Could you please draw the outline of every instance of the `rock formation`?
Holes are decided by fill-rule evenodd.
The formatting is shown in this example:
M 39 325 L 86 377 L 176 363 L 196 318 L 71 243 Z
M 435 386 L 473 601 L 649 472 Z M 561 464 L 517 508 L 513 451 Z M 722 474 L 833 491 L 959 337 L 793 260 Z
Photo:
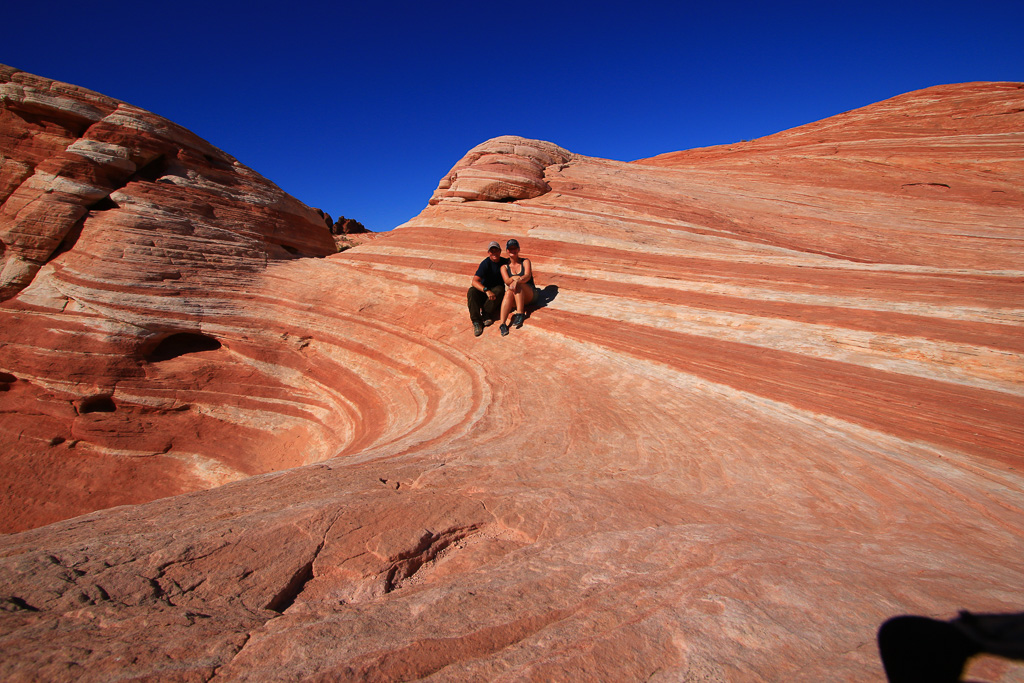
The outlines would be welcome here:
M 0 676 L 21 679 L 500 680 L 880 680 L 873 632 L 887 618 L 904 612 L 947 618 L 958 610 L 1019 611 L 1024 585 L 1024 341 L 1020 301 L 1024 301 L 1024 85 L 984 83 L 929 88 L 757 141 L 624 163 L 575 155 L 548 143 L 504 136 L 478 146 L 452 169 L 420 216 L 388 234 L 327 259 L 285 257 L 318 253 L 324 219 L 283 196 L 264 212 L 269 185 L 234 185 L 196 161 L 191 184 L 136 178 L 109 195 L 117 207 L 86 215 L 78 238 L 49 258 L 2 238 L 16 264 L 46 262 L 0 308 L 0 400 L 7 499 L 49 512 L 7 522 L 19 529 L 93 509 L 92 513 L 0 538 Z M 536 268 L 544 304 L 511 336 L 473 336 L 463 304 L 469 277 L 490 240 L 517 237 Z M 44 128 L 4 137 L 4 186 L 23 186 L 7 180 L 8 158 L 22 159 L 59 134 Z M 126 107 L 61 84 L 12 73 L 9 81 L 96 107 Z M 990 658 L 971 665 L 978 680 L 1020 680 L 1021 667 Z M 92 188 L 117 183 L 90 176 Z
M 538 197 L 551 189 L 545 179 L 546 170 L 567 163 L 574 155 L 552 143 L 535 140 L 528 140 L 514 136 L 502 136 L 478 145 L 465 155 L 439 184 L 429 203 L 433 205 L 443 202 L 486 201 L 507 202 Z
M 331 232 L 335 235 L 346 235 L 366 233 L 369 232 L 362 223 L 354 219 L 346 218 L 342 215 L 332 226 Z
M 304 462 L 293 445 L 324 441 L 319 458 L 334 453 L 333 427 L 319 422 L 320 399 L 315 389 L 281 390 L 297 380 L 261 364 L 263 357 L 284 353 L 281 337 L 304 337 L 244 313 L 268 305 L 254 295 L 258 276 L 273 262 L 336 252 L 330 232 L 317 214 L 226 154 L 166 119 L 88 91 L 0 66 L 0 300 L 0 367 L 8 379 L 0 396 L 0 473 L 4 489 L 0 531 L 18 530 L 100 508 L 170 495 Z

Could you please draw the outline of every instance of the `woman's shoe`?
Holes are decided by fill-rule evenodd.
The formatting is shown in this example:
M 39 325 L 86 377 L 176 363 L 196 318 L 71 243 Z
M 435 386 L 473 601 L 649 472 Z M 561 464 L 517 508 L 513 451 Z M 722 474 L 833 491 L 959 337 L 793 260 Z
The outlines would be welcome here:
M 526 317 L 524 313 L 517 313 L 513 315 L 512 325 L 517 329 L 521 328 L 524 322 Z
M 501 336 L 507 336 L 509 333 L 509 328 L 506 324 L 502 323 L 499 328 L 500 330 Z

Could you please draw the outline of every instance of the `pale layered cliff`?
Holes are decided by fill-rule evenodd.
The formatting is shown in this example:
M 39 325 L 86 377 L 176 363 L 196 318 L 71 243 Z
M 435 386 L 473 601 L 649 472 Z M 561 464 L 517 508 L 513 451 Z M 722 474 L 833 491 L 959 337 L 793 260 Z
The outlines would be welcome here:
M 5 258 L 24 273 L 0 308 L 4 468 L 11 528 L 192 488 L 192 493 L 89 514 L 0 539 L 2 675 L 44 679 L 475 680 L 879 680 L 874 629 L 892 615 L 1019 610 L 1024 587 L 1024 376 L 1021 303 L 1024 299 L 1024 85 L 966 84 L 920 91 L 761 140 L 625 163 L 579 156 L 550 143 L 503 136 L 478 146 L 451 170 L 421 215 L 387 235 L 327 258 L 287 258 L 323 254 L 324 221 L 237 165 L 128 180 L 87 211 L 77 239 L 50 253 L 7 236 L 40 230 L 3 205 Z M 489 241 L 513 237 L 533 261 L 544 304 L 505 339 L 493 327 L 475 339 L 465 309 L 465 288 Z M 96 123 L 63 134 L 14 110 L 29 134 L 4 137 L 4 160 L 60 157 L 122 104 L 21 73 L 8 80 L 97 108 Z M 71 176 L 31 170 L 6 197 L 73 181 L 103 188 L 123 182 Z M 973 671 L 992 680 L 1019 680 L 1020 668 L 984 660 Z M 220 159 L 219 152 L 175 129 L 175 144 Z

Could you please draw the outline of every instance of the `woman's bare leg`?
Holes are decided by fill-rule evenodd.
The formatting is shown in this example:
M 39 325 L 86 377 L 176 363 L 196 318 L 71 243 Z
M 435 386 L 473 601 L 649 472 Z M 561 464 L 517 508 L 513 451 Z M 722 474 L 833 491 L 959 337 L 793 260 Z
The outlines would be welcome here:
M 510 313 L 515 305 L 515 299 L 511 289 L 506 289 L 506 291 L 501 305 L 499 322 L 508 325 Z
M 525 293 L 522 291 L 515 293 L 515 303 L 516 313 L 520 314 L 525 312 Z
M 515 294 L 516 313 L 521 314 L 525 313 L 525 307 L 531 303 L 533 299 L 533 290 L 529 287 L 522 287 L 520 291 Z

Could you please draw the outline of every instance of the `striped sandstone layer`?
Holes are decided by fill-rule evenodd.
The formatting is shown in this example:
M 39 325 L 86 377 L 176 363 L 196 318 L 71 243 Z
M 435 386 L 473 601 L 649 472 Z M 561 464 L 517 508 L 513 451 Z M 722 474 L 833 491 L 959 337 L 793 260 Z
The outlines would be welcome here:
M 4 537 L 1 544 L 3 674 L 60 680 L 153 676 L 160 679 L 470 680 L 879 680 L 874 630 L 900 612 L 952 617 L 958 609 L 1019 612 L 1024 586 L 1024 370 L 1021 328 L 1024 287 L 1024 87 L 1018 84 L 963 84 L 916 92 L 761 140 L 626 163 L 583 157 L 546 143 L 504 136 L 479 146 L 453 168 L 421 215 L 392 232 L 330 258 L 270 261 L 249 280 L 246 296 L 211 291 L 221 316 L 202 329 L 222 346 L 168 357 L 136 356 L 144 376 L 114 388 L 114 413 L 85 412 L 109 420 L 172 380 L 190 397 L 178 411 L 156 412 L 136 440 L 171 430 L 178 415 L 217 413 L 257 433 L 248 446 L 210 436 L 189 448 L 232 469 L 230 485 L 92 514 Z M 543 305 L 505 339 L 492 327 L 475 339 L 463 303 L 470 275 L 490 240 L 517 237 L 538 273 Z M 290 413 L 308 416 L 292 448 L 276 440 L 271 457 L 255 449 L 260 438 L 279 438 L 272 415 Z M 1020 680 L 1021 669 L 984 659 L 970 670 L 980 680 Z M 41 384 L 5 360 L 11 394 Z M 244 478 L 249 449 L 273 473 Z M 247 377 L 277 378 L 259 393 Z M 80 444 L 46 446 L 73 458 Z M 68 312 L 37 313 L 55 327 Z
M 316 447 L 291 450 L 298 443 L 326 441 L 320 457 L 330 454 L 337 440 L 331 428 L 317 423 L 320 399 L 291 390 L 276 367 L 258 364 L 259 353 L 281 354 L 281 331 L 239 312 L 262 305 L 250 295 L 269 263 L 337 252 L 325 219 L 225 153 L 163 118 L 99 94 L 0 66 L 0 372 L 0 473 L 3 485 L 0 531 L 19 530 L 101 508 L 204 488 L 239 477 L 301 463 Z M 255 348 L 244 360 L 224 343 Z

